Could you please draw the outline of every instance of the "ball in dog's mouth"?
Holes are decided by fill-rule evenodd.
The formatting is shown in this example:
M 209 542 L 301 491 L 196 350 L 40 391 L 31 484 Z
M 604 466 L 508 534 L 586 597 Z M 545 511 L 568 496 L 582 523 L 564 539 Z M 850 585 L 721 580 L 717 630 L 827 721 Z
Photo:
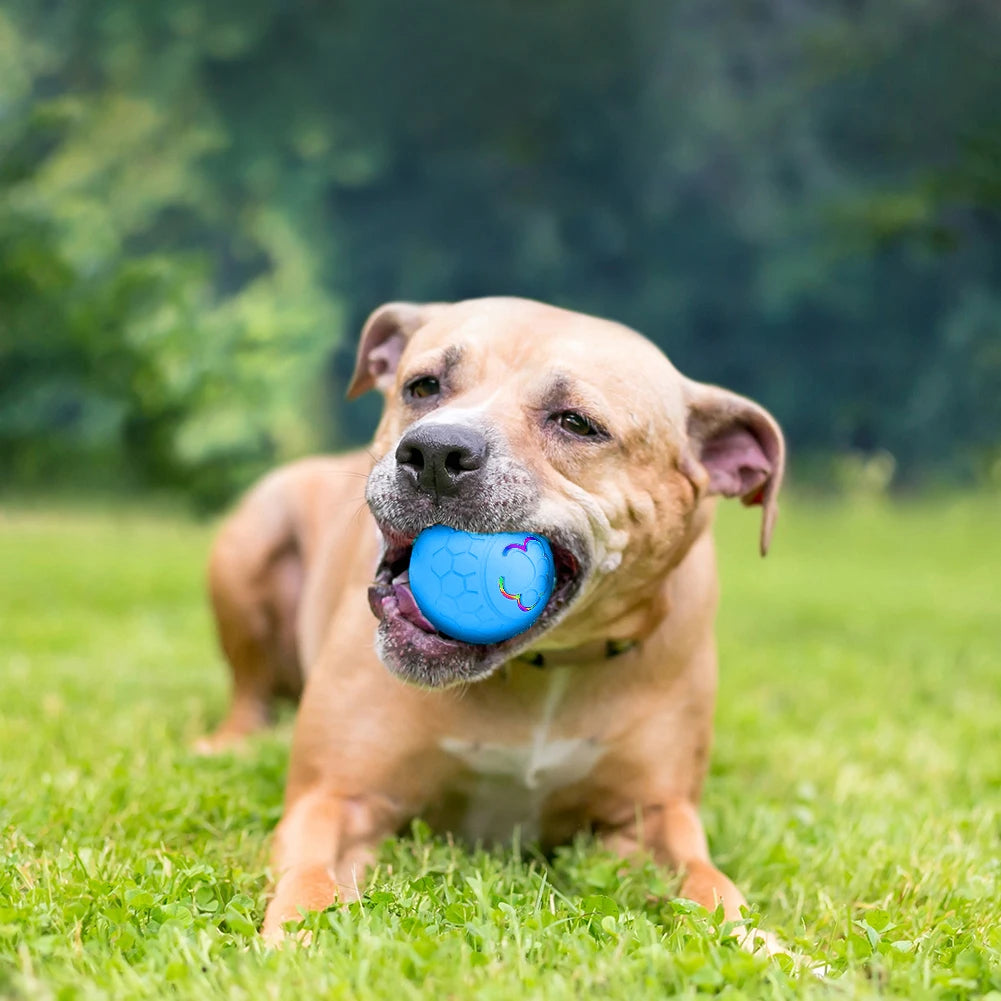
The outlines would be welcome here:
M 384 543 L 384 550 L 368 595 L 369 605 L 379 622 L 377 646 L 386 666 L 404 680 L 429 687 L 443 687 L 483 678 L 527 646 L 553 623 L 579 590 L 581 579 L 581 559 L 567 546 L 557 541 L 550 541 L 555 572 L 553 592 L 543 612 L 529 629 L 499 643 L 468 643 L 437 629 L 420 610 L 410 585 L 410 564 L 415 538 L 381 525 Z

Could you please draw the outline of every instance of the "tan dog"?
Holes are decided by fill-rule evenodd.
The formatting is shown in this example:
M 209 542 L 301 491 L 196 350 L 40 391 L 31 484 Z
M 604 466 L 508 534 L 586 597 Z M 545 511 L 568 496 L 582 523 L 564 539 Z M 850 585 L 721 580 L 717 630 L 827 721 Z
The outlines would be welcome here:
M 389 304 L 374 312 L 364 328 L 350 397 L 377 387 L 385 396 L 384 412 L 371 451 L 299 462 L 272 473 L 253 489 L 223 527 L 212 554 L 209 579 L 222 645 L 233 669 L 235 692 L 230 716 L 204 746 L 222 747 L 265 723 L 274 694 L 303 692 L 295 728 L 284 814 L 276 835 L 273 861 L 279 880 L 263 924 L 266 937 L 278 938 L 286 922 L 354 896 L 377 846 L 416 815 L 463 836 L 505 839 L 515 827 L 551 846 L 588 827 L 623 856 L 642 848 L 681 874 L 681 894 L 712 909 L 721 900 L 728 918 L 739 918 L 744 898 L 712 864 L 696 807 L 707 766 L 717 677 L 713 628 L 718 589 L 711 526 L 715 494 L 763 504 L 762 554 L 769 544 L 784 461 L 782 434 L 770 414 L 746 398 L 683 378 L 653 344 L 621 325 L 529 301 L 497 298 L 443 305 Z M 438 634 L 416 609 L 408 584 L 409 545 L 419 532 L 436 522 L 472 532 L 529 531 L 551 539 L 558 571 L 555 593 L 537 624 L 499 645 L 474 646 Z

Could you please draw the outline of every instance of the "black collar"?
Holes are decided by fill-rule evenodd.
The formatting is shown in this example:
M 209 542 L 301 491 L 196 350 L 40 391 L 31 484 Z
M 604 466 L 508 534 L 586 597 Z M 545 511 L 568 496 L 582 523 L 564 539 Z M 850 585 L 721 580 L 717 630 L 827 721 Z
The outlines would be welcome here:
M 562 664 L 584 663 L 600 659 L 610 659 L 626 653 L 639 645 L 637 640 L 631 639 L 620 640 L 611 639 L 596 641 L 573 649 L 551 651 L 544 654 L 528 652 L 513 659 L 541 669 Z

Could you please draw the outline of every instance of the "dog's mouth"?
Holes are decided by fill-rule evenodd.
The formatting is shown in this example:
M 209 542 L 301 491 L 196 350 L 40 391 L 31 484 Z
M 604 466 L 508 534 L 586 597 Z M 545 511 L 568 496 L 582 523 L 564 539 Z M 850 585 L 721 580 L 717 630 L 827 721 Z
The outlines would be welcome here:
M 383 553 L 368 593 L 369 604 L 380 625 L 381 652 L 387 666 L 405 680 L 431 687 L 440 687 L 482 678 L 529 645 L 558 619 L 579 591 L 582 578 L 582 559 L 567 545 L 550 539 L 556 577 L 553 592 L 543 612 L 529 629 L 510 639 L 495 643 L 475 644 L 460 640 L 437 629 L 421 612 L 410 587 L 409 572 L 414 540 L 385 525 L 379 525 L 383 538 Z

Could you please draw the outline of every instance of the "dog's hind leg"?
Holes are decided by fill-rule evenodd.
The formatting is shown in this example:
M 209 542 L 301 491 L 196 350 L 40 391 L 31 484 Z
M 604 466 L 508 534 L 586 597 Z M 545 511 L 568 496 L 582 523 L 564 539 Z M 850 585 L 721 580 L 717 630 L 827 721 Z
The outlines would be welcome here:
M 232 698 L 228 715 L 213 733 L 200 739 L 194 748 L 201 753 L 212 753 L 232 746 L 270 721 L 276 696 L 299 697 L 303 683 L 296 638 L 296 620 L 306 572 L 291 502 L 297 470 L 291 467 L 272 473 L 253 488 L 224 523 L 213 545 L 208 567 L 209 589 L 219 641 L 232 672 Z

